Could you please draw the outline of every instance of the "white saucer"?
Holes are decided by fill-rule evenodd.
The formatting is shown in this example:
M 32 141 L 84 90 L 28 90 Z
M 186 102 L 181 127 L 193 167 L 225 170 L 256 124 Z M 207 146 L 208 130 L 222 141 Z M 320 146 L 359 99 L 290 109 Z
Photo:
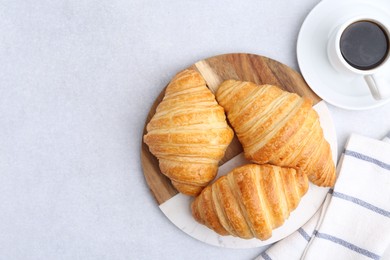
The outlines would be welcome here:
M 331 104 L 342 108 L 354 110 L 363 110 L 378 107 L 390 101 L 390 98 L 379 101 L 373 99 L 362 76 L 351 76 L 339 73 L 332 66 L 329 62 L 326 49 L 329 36 L 332 31 L 341 23 L 347 19 L 357 15 L 369 14 L 384 19 L 390 20 L 390 1 L 386 0 L 378 0 L 374 1 L 364 0 L 322 0 L 310 13 L 306 18 L 300 30 L 297 43 L 297 56 L 300 69 L 304 78 L 313 91 L 324 100 Z M 387 78 L 390 85 L 390 64 L 384 69 L 389 71 Z

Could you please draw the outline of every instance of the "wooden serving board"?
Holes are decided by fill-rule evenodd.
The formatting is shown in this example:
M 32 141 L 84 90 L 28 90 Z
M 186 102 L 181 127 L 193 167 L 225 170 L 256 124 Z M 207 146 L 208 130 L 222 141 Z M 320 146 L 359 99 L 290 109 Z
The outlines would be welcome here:
M 266 57 L 253 54 L 236 53 L 232 54 L 226 54 L 213 57 L 199 61 L 188 68 L 196 70 L 202 75 L 211 91 L 215 93 L 218 87 L 224 80 L 231 79 L 254 82 L 258 84 L 273 84 L 287 91 L 296 93 L 301 96 L 305 96 L 312 99 L 316 105 L 321 100 L 309 87 L 299 73 L 287 66 L 279 62 Z M 143 170 L 147 183 L 158 204 L 160 205 L 177 194 L 178 192 L 172 185 L 169 179 L 160 172 L 158 161 L 150 152 L 146 144 L 142 140 L 141 158 Z M 242 147 L 237 138 L 235 137 L 227 149 L 224 157 L 221 161 L 220 166 L 242 152 Z M 165 87 L 158 96 L 150 110 L 145 123 L 144 134 L 146 134 L 146 125 L 155 113 L 156 108 L 163 98 L 165 91 Z

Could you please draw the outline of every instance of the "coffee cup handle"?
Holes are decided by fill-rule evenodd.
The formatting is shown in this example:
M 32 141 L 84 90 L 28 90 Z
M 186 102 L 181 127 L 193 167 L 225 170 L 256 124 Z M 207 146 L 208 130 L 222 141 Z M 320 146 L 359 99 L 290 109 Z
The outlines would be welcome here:
M 390 83 L 385 80 L 384 78 L 377 75 L 365 75 L 364 78 L 367 84 L 374 99 L 379 100 L 384 99 L 390 97 Z

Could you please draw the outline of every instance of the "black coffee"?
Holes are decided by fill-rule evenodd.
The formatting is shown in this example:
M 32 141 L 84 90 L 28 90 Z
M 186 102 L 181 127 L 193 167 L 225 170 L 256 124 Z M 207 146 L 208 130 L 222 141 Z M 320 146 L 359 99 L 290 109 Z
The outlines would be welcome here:
M 380 65 L 385 59 L 389 50 L 389 40 L 387 35 L 383 29 L 376 23 L 369 21 L 358 21 L 348 26 L 341 35 L 340 44 L 341 52 L 344 58 L 351 66 L 361 70 L 367 70 L 372 69 Z

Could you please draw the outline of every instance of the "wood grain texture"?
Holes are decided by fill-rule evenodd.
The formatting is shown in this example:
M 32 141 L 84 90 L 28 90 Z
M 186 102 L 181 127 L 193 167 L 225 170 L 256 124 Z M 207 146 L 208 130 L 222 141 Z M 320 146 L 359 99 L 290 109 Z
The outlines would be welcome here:
M 282 89 L 287 91 L 296 93 L 301 96 L 305 96 L 313 100 L 315 105 L 321 100 L 308 86 L 300 74 L 287 66 L 269 58 L 253 54 L 238 53 L 236 54 L 226 54 L 213 57 L 203 60 L 197 62 L 188 68 L 196 70 L 202 75 L 211 91 L 215 93 L 220 83 L 228 79 L 234 79 L 244 81 L 251 81 L 257 84 L 272 84 L 278 86 Z M 163 203 L 178 193 L 171 183 L 169 179 L 160 172 L 158 161 L 149 151 L 147 145 L 142 142 L 141 157 L 141 161 L 145 178 L 153 196 L 159 205 Z M 225 153 L 225 157 L 220 161 L 220 166 L 235 156 L 242 152 L 242 147 L 237 138 L 235 137 Z M 165 87 L 154 103 L 150 110 L 145 123 L 144 134 L 146 134 L 146 126 L 154 114 L 157 106 L 161 101 L 164 95 Z

